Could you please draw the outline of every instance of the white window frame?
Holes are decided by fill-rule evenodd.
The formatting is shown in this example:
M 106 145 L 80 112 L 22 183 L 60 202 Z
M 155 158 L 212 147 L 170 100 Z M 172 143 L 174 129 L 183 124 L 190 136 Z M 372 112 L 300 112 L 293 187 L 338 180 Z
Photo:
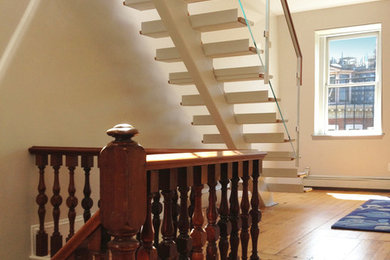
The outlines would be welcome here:
M 372 24 L 370 25 L 366 25 L 340 28 L 323 30 L 315 32 L 315 102 L 314 135 L 317 136 L 355 136 L 378 135 L 383 135 L 382 130 L 382 104 L 381 106 L 382 93 L 381 48 L 381 24 Z M 328 86 L 329 65 L 328 52 L 328 43 L 330 39 L 341 39 L 354 38 L 360 36 L 367 36 L 369 35 L 375 35 L 377 38 L 376 75 L 375 82 L 366 82 L 358 83 L 359 86 L 366 85 L 375 85 L 374 118 L 374 126 L 372 130 L 358 130 L 350 131 L 346 130 L 328 131 Z M 332 87 L 337 87 L 337 85 L 332 85 Z

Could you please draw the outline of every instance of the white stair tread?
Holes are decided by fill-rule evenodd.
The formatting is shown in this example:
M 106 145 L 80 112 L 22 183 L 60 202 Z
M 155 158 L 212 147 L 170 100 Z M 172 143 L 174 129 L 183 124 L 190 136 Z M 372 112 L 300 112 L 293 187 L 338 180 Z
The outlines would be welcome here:
M 284 133 L 282 132 L 278 133 L 256 133 L 244 134 L 244 140 L 248 143 L 283 143 L 287 141 L 288 140 L 284 139 Z
M 254 124 L 275 123 L 279 123 L 282 121 L 277 119 L 276 118 L 276 113 L 272 112 L 274 113 L 257 113 L 241 114 L 237 114 L 235 115 L 235 119 L 238 124 Z M 195 115 L 194 117 L 193 115 L 193 120 L 192 124 L 195 125 L 215 125 L 215 123 L 211 115 Z
M 245 55 L 256 54 L 256 48 L 249 46 L 249 39 L 239 39 L 241 40 L 236 40 L 220 42 L 211 43 L 203 44 L 203 48 L 205 56 L 213 58 L 229 57 L 236 56 L 241 56 Z M 170 48 L 162 48 L 156 50 L 156 60 L 166 62 L 176 62 L 181 61 L 180 55 L 175 46 Z
M 218 11 L 195 15 L 190 16 L 190 20 L 193 28 L 199 31 L 204 32 L 229 29 L 242 27 L 246 27 L 246 23 L 244 18 L 238 16 L 238 9 L 227 9 L 229 10 Z M 250 25 L 253 25 L 253 22 L 249 21 Z
M 258 133 L 256 134 L 243 134 L 244 140 L 248 143 L 283 143 L 289 140 L 284 139 L 284 133 Z M 202 143 L 211 144 L 224 143 L 222 136 L 219 134 L 204 134 Z
M 154 9 L 155 7 L 152 0 L 125 0 L 123 3 L 124 5 L 141 11 L 146 10 Z M 207 0 L 184 0 L 185 2 L 190 3 L 200 2 L 205 1 L 209 1 Z
M 267 155 L 265 156 L 264 161 L 290 161 L 295 159 L 293 152 L 281 151 L 267 151 Z
M 218 69 L 214 70 L 214 74 L 217 81 L 222 82 L 238 81 L 253 80 L 258 80 L 263 79 L 263 71 L 264 71 L 262 66 L 251 66 L 249 67 L 240 67 L 236 68 Z M 169 83 L 172 84 L 183 85 L 194 84 L 193 80 L 189 72 L 177 72 L 169 74 Z
M 123 3 L 124 5 L 141 11 L 146 10 L 153 9 L 155 8 L 152 0 L 125 0 Z
M 240 124 L 255 124 L 274 123 L 278 123 L 282 122 L 282 121 L 276 118 L 276 114 L 277 113 L 274 112 L 270 113 L 254 113 L 240 114 L 236 114 L 235 117 L 237 123 Z
M 246 25 L 245 21 L 242 17 L 238 17 L 238 9 L 230 9 L 228 10 L 220 11 L 201 14 L 189 16 L 189 18 L 193 28 L 201 32 L 204 32 L 220 30 L 236 28 L 241 27 L 245 27 Z M 144 35 L 156 38 L 167 37 L 169 35 L 162 21 L 160 20 L 141 22 L 141 34 Z M 252 22 L 249 23 L 253 24 Z
M 208 43 L 203 45 L 203 49 L 206 56 L 216 58 L 223 57 L 240 56 L 245 55 L 256 54 L 256 48 L 249 45 L 249 39 L 239 39 L 241 40 L 236 40 L 220 42 Z
M 297 169 L 295 168 L 263 168 L 263 171 L 261 175 L 263 177 L 282 177 L 293 178 L 297 177 Z
M 268 91 L 264 90 L 266 91 L 255 91 L 239 92 L 225 93 L 225 96 L 228 103 L 233 104 L 257 103 L 270 102 L 274 101 L 274 99 L 268 97 Z
M 265 91 L 255 91 L 243 92 L 225 93 L 225 96 L 227 103 L 232 104 L 258 103 L 271 102 L 272 102 L 276 101 L 272 98 L 268 98 L 268 91 L 264 90 Z M 181 105 L 186 106 L 200 106 L 204 105 L 204 103 L 200 95 L 183 95 Z

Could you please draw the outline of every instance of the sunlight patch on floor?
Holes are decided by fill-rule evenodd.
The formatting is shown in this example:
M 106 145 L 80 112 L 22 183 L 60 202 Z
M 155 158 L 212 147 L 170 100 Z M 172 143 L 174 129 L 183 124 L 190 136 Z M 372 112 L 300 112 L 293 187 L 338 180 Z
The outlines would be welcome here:
M 352 194 L 334 193 L 327 193 L 327 195 L 329 195 L 337 199 L 346 200 L 357 200 L 366 201 L 371 199 L 382 200 L 390 200 L 390 198 L 386 196 L 377 195 L 363 194 Z

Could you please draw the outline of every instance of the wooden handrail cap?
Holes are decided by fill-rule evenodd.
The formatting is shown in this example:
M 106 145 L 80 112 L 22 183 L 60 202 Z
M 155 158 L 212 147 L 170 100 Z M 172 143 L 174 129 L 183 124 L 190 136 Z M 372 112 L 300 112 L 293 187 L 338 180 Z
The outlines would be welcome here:
M 126 139 L 130 139 L 135 135 L 139 133 L 138 130 L 131 125 L 129 124 L 117 124 L 112 128 L 106 131 L 106 133 L 110 136 L 114 137 L 116 140 L 117 141 Z

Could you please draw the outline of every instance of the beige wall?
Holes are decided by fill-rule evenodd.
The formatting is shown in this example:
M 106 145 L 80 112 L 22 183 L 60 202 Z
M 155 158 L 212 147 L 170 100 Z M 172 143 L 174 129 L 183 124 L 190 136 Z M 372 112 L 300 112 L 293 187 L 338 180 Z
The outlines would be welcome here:
M 390 43 L 390 1 L 380 1 L 373 3 L 298 13 L 293 14 L 293 18 L 303 53 L 303 84 L 301 96 L 301 168 L 310 167 L 312 175 L 340 176 L 358 176 L 389 177 L 388 164 L 390 160 L 390 122 L 389 118 L 390 108 L 390 93 L 389 89 L 390 79 L 390 51 L 389 47 Z M 314 43 L 314 31 L 324 29 L 360 25 L 372 23 L 382 23 L 382 46 L 383 74 L 382 78 L 383 110 L 383 128 L 384 136 L 372 138 L 313 138 L 314 128 L 314 66 L 315 62 L 314 57 L 315 48 Z M 296 68 L 296 59 L 283 17 L 279 17 L 279 75 L 281 96 L 288 115 L 291 130 L 296 121 L 295 112 L 295 105 L 296 89 L 294 85 L 294 75 L 287 74 Z
M 24 26 L 20 38 L 20 44 L 8 58 L 6 65 L 0 72 L 0 120 L 0 205 L 1 211 L 0 231 L 0 259 L 26 259 L 30 251 L 29 227 L 33 223 L 37 223 L 35 197 L 37 193 L 37 173 L 33 158 L 26 150 L 33 145 L 74 146 L 103 146 L 111 139 L 105 135 L 105 130 L 120 122 L 130 122 L 139 129 L 140 134 L 136 139 L 146 147 L 199 147 L 201 137 L 190 124 L 191 118 L 186 115 L 179 106 L 180 98 L 167 83 L 167 75 L 162 66 L 154 61 L 151 41 L 139 35 L 140 18 L 139 13 L 123 6 L 121 0 L 111 1 L 97 0 L 77 1 L 44 0 L 35 2 L 37 8 L 31 15 L 31 23 Z M 0 33 L 0 55 L 4 51 L 29 1 L 1 1 L 1 11 L 7 10 L 6 15 L 0 14 L 0 24 L 6 25 L 7 33 Z M 65 181 L 61 193 L 65 200 L 68 195 Z M 51 194 L 50 181 L 46 193 Z M 76 194 L 81 198 L 79 189 Z

